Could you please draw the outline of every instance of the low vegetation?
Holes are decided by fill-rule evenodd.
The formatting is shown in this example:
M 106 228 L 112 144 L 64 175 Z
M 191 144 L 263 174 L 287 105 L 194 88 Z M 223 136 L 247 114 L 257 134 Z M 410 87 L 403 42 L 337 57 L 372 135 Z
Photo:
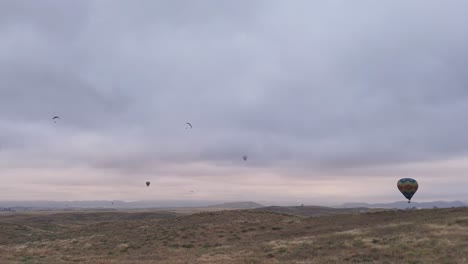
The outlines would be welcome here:
M 383 211 L 358 214 L 343 214 L 315 217 L 308 217 L 253 210 L 233 210 L 179 215 L 174 212 L 87 212 L 16 214 L 0 215 L 0 263 L 200 263 L 383 263 L 468 263 L 468 208 L 463 208 L 402 211 Z

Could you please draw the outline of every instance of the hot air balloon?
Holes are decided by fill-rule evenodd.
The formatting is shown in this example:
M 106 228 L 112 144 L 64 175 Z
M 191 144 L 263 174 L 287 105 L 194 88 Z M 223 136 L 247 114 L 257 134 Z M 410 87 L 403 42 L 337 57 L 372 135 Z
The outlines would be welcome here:
M 244 161 L 246 161 L 248 157 L 245 155 L 242 157 Z
M 146 183 L 147 188 L 148 186 L 149 188 L 150 183 L 148 180 Z
M 417 181 L 411 178 L 403 178 L 398 181 L 397 186 L 401 193 L 408 199 L 408 202 L 409 204 L 411 199 L 418 189 L 418 185 Z

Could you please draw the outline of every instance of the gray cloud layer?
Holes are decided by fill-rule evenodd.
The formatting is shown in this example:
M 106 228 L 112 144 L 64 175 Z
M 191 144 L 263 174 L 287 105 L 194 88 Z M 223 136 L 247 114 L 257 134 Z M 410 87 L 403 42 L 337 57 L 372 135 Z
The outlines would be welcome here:
M 250 166 L 280 170 L 289 175 L 288 168 L 314 169 L 324 173 L 336 170 L 458 158 L 465 156 L 468 151 L 465 120 L 468 109 L 468 60 L 465 49 L 468 45 L 467 15 L 468 3 L 464 1 L 337 1 L 331 2 L 281 1 L 22 1 L 0 1 L 0 141 L 2 168 L 62 168 L 85 167 L 97 170 L 110 169 L 123 175 L 151 173 L 168 170 L 177 164 L 207 163 L 217 167 L 242 166 L 241 155 L 248 154 Z M 211 174 L 209 171 L 190 171 L 182 176 Z M 55 114 L 63 117 L 56 125 L 50 120 Z M 195 126 L 193 130 L 184 130 L 187 120 Z

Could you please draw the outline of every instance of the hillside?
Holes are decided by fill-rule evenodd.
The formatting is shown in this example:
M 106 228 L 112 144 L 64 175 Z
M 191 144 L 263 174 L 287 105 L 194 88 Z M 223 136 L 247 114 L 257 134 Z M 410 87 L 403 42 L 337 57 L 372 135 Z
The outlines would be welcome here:
M 340 206 L 343 208 L 366 207 L 367 208 L 376 208 L 399 209 L 403 209 L 410 208 L 414 207 L 424 209 L 430 209 L 435 207 L 440 208 L 446 208 L 459 207 L 468 206 L 466 203 L 459 201 L 443 201 L 423 202 L 417 203 L 419 202 L 413 202 L 409 203 L 405 201 L 399 201 L 401 202 L 385 203 L 378 203 L 374 204 L 364 203 L 347 203 Z
M 99 263 L 103 264 L 120 263 L 175 263 L 372 263 L 464 263 L 468 254 L 468 208 L 463 208 L 403 211 L 385 211 L 360 214 L 345 214 L 317 217 L 304 217 L 253 210 L 232 210 L 200 213 L 181 216 L 167 212 L 96 212 L 0 214 L 0 263 Z
M 294 215 L 301 216 L 320 216 L 340 214 L 364 213 L 367 212 L 372 211 L 375 209 L 363 208 L 336 208 L 317 206 L 267 206 L 269 207 L 264 207 L 253 209 L 259 211 L 272 212 L 277 213 Z
M 206 207 L 209 208 L 214 208 L 233 209 L 252 209 L 262 207 L 264 206 L 260 204 L 253 202 L 249 201 L 247 202 L 235 202 L 225 203 L 208 206 Z

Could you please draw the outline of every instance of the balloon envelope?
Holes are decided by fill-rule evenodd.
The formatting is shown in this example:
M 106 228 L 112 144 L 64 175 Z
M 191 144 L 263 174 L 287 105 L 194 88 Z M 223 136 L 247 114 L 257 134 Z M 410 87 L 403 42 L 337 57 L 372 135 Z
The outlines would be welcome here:
M 411 178 L 403 178 L 398 181 L 397 186 L 400 191 L 408 200 L 408 202 L 409 202 L 418 189 L 418 185 L 417 181 Z
M 146 187 L 147 185 L 149 188 L 150 182 L 148 180 L 146 183 Z
M 245 162 L 247 160 L 247 156 L 245 155 L 242 157 Z

